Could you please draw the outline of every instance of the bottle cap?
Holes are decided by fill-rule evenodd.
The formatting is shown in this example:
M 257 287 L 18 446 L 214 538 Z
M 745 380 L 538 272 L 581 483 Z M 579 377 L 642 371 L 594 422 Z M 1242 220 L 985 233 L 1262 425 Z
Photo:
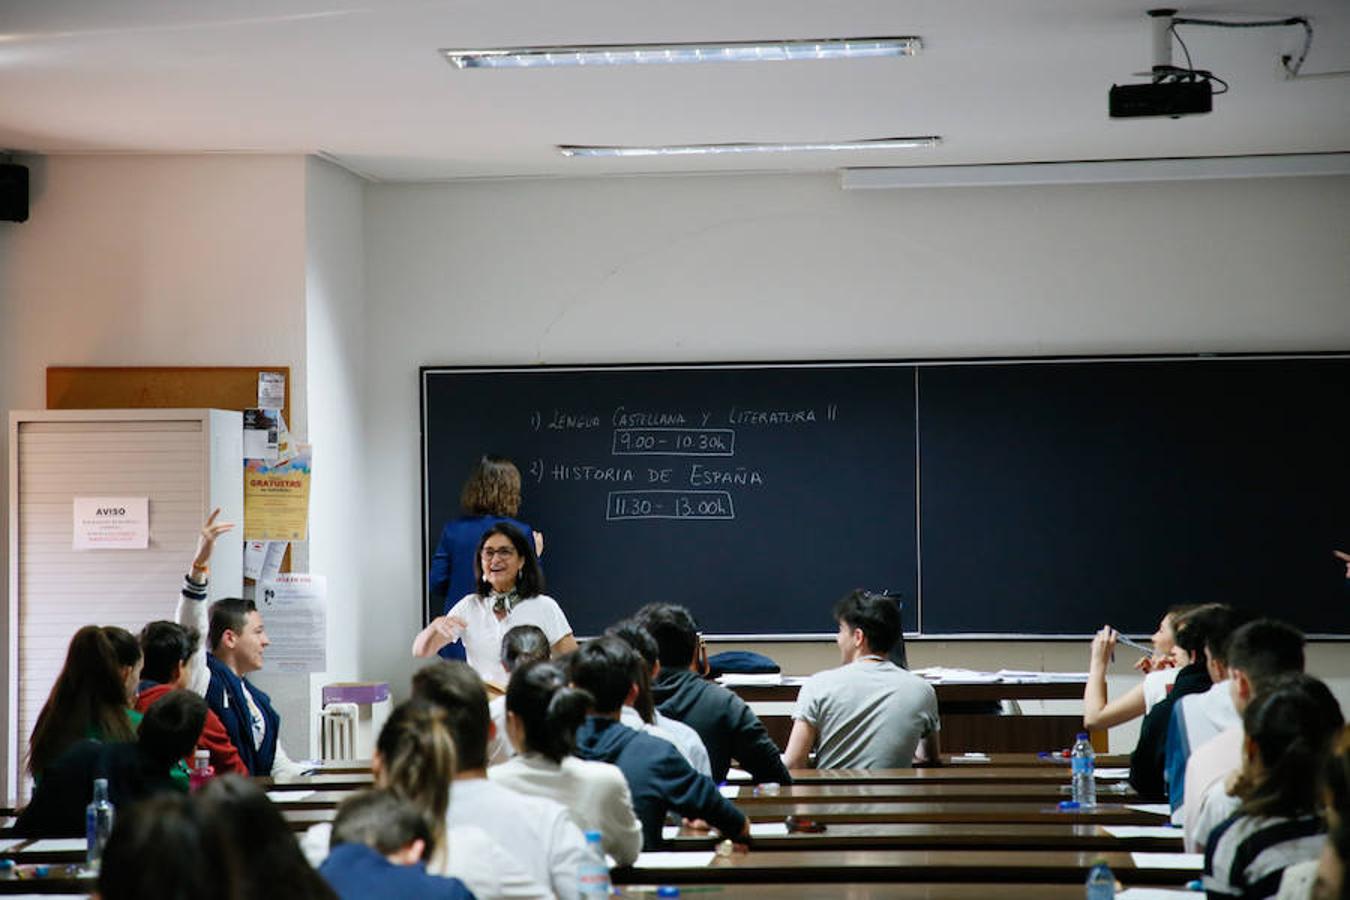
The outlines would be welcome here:
M 677 886 L 669 885 L 663 885 L 658 887 L 656 896 L 663 898 L 674 898 L 680 896 L 680 891 Z
M 585 839 L 589 842 L 600 842 L 602 839 L 602 833 L 597 830 L 589 830 L 585 832 Z
M 1076 737 L 1076 740 L 1082 741 L 1086 741 L 1088 738 L 1088 734 L 1085 732 L 1079 732 Z
M 210 755 L 209 751 L 205 749 L 197 749 L 194 754 L 194 759 L 198 761 L 209 761 Z
M 1080 809 L 1080 804 L 1078 801 L 1070 800 L 1066 800 L 1058 802 L 1058 808 L 1062 811 L 1068 811 Z

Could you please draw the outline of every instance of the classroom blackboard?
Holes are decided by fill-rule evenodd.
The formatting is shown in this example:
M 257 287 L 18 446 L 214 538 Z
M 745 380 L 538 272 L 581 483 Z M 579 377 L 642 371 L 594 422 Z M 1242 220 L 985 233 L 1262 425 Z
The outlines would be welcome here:
M 1350 544 L 1350 402 L 1350 361 L 1343 357 L 1006 361 L 422 369 L 425 563 L 457 505 L 461 483 L 480 453 L 501 453 L 517 461 L 525 481 L 521 518 L 545 533 L 548 592 L 559 600 L 579 636 L 593 634 L 647 601 L 685 603 L 709 634 L 783 637 L 833 633 L 829 606 L 852 587 L 887 590 L 902 596 L 906 631 L 932 635 L 1084 635 L 1107 621 L 1129 631 L 1149 633 L 1166 606 L 1219 599 L 1279 615 L 1313 633 L 1350 634 L 1350 592 L 1330 551 Z M 425 611 L 439 612 L 440 598 L 425 597 Z

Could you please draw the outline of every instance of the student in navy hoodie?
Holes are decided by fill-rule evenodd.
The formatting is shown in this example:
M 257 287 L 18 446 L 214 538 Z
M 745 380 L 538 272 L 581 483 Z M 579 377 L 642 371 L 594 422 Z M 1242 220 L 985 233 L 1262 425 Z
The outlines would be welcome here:
M 655 850 L 665 845 L 661 829 L 668 810 L 674 810 L 689 819 L 702 819 L 741 844 L 749 844 L 749 820 L 720 794 L 713 780 L 693 769 L 672 743 L 622 725 L 619 720 L 624 702 L 632 702 L 638 690 L 639 657 L 626 642 L 613 636 L 588 641 L 570 657 L 572 683 L 593 695 L 596 707 L 576 734 L 576 756 L 617 765 L 628 781 L 634 808 L 643 830 L 643 850 Z
M 342 900 L 474 900 L 474 896 L 459 879 L 427 874 L 423 857 L 431 838 L 430 825 L 417 810 L 386 790 L 369 790 L 353 795 L 340 805 L 333 827 L 329 854 L 318 870 Z

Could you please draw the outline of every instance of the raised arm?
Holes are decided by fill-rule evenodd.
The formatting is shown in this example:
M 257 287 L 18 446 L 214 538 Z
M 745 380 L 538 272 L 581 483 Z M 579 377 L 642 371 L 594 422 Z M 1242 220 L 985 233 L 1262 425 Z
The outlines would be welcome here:
M 206 600 L 209 577 L 209 561 L 216 539 L 234 528 L 233 523 L 217 522 L 221 509 L 217 508 L 208 516 L 199 533 L 196 550 L 178 600 L 175 621 L 182 626 L 197 630 L 200 636 L 198 647 L 189 660 L 189 688 L 200 695 L 205 695 L 210 678 L 205 659 L 209 637 L 209 624 Z
M 1116 643 L 1116 631 L 1105 625 L 1094 637 L 1092 645 L 1088 678 L 1084 696 L 1084 727 L 1089 730 L 1103 730 L 1141 716 L 1145 710 L 1142 684 L 1136 686 L 1115 702 L 1107 702 L 1106 672 Z

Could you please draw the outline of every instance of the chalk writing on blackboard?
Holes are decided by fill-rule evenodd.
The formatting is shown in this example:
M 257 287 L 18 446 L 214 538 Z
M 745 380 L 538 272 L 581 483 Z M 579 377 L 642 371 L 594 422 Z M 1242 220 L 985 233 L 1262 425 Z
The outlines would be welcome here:
M 731 456 L 735 454 L 735 432 L 731 429 L 620 428 L 613 431 L 612 455 Z
M 611 521 L 641 519 L 724 520 L 731 520 L 735 518 L 734 506 L 731 495 L 724 491 L 649 490 L 645 491 L 615 491 L 608 493 L 606 519 Z

